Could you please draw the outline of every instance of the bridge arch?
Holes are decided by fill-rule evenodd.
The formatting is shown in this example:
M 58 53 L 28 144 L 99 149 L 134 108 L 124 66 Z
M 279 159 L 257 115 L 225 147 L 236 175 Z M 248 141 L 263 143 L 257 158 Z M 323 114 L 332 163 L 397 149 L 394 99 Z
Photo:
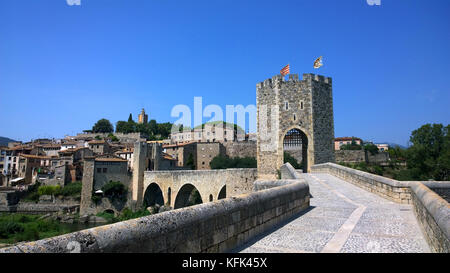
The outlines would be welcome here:
M 200 193 L 196 187 L 193 185 L 188 183 L 186 184 L 185 184 L 179 189 L 175 199 L 174 208 L 175 209 L 186 207 L 194 205 L 203 203 L 203 200 Z
M 163 194 L 161 189 L 157 183 L 152 183 L 146 188 L 144 196 L 143 204 L 145 208 L 156 205 L 157 204 L 161 206 L 164 205 L 164 199 Z
M 218 195 L 218 199 L 217 197 L 218 200 L 223 199 L 227 198 L 226 197 L 226 185 L 224 185 L 221 189 Z

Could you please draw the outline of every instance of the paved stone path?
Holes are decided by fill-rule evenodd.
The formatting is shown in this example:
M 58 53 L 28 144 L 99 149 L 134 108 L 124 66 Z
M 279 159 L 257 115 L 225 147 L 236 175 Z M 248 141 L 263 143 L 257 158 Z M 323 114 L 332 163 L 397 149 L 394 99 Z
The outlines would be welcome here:
M 273 252 L 277 253 L 290 252 L 296 253 L 313 252 L 323 252 L 327 253 L 340 252 L 346 253 L 375 252 L 410 252 L 417 253 L 430 251 L 416 219 L 411 205 L 398 204 L 371 193 L 331 175 L 315 173 L 302 175 L 309 183 L 311 196 L 311 208 L 300 216 L 269 232 L 237 250 L 243 253 Z

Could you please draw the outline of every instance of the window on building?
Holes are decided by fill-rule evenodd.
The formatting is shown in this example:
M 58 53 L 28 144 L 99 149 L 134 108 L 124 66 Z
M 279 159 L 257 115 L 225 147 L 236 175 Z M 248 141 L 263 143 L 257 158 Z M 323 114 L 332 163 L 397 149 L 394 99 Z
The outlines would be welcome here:
M 202 162 L 202 165 L 205 165 L 205 162 Z
M 101 168 L 97 168 L 97 173 L 101 173 Z
M 304 106 L 303 105 L 303 101 L 301 101 L 300 104 L 300 109 L 303 110 Z
M 103 168 L 103 173 L 107 173 L 107 168 Z
M 289 106 L 288 102 L 285 102 L 285 110 L 288 110 L 289 108 Z
M 296 114 L 293 114 L 293 120 L 296 121 Z

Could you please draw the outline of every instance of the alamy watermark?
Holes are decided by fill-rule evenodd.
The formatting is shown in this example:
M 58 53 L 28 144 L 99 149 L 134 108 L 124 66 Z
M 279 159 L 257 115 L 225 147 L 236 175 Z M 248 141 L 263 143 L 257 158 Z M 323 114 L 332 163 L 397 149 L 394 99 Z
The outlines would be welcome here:
M 381 4 L 381 0 L 366 0 L 367 4 L 371 6 L 377 5 L 378 6 L 382 5 Z
M 202 101 L 202 97 L 194 97 L 194 107 L 193 112 L 188 105 L 180 104 L 173 107 L 171 111 L 171 117 L 178 118 L 174 123 L 171 129 L 171 138 L 176 142 L 198 141 L 205 142 L 211 142 L 220 141 L 224 142 L 231 141 L 242 141 L 246 139 L 246 128 L 248 128 L 248 132 L 256 132 L 256 119 L 257 113 L 259 122 L 258 137 L 261 142 L 261 151 L 276 151 L 278 144 L 279 112 L 279 108 L 276 104 L 271 106 L 265 105 L 259 105 L 259 110 L 255 105 L 251 104 L 246 106 L 242 105 L 226 105 L 225 112 L 219 105 L 213 104 L 203 107 Z M 209 122 L 203 123 L 203 118 L 209 118 Z
M 75 5 L 80 6 L 81 4 L 81 0 L 66 0 L 67 5 L 71 6 Z

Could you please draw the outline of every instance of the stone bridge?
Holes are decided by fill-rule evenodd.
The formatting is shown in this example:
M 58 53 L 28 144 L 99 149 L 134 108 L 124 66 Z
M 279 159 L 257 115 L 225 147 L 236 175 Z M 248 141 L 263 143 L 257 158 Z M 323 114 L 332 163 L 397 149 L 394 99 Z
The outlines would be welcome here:
M 152 171 L 144 172 L 144 180 L 142 194 L 143 205 L 150 206 L 156 204 L 162 205 L 167 204 L 174 209 L 186 207 L 193 189 L 197 190 L 200 195 L 201 203 L 216 201 L 231 196 L 235 196 L 245 192 L 250 192 L 253 187 L 253 183 L 256 179 L 257 174 L 255 169 L 228 169 L 224 170 L 203 170 L 193 171 L 189 170 L 171 171 Z
M 401 182 L 351 169 L 331 163 L 311 166 L 312 173 L 300 174 L 288 164 L 282 166 L 280 180 L 258 180 L 253 183 L 253 190 L 233 197 L 170 211 L 29 243 L 22 243 L 12 247 L 0 249 L 0 253 L 47 252 L 70 252 L 75 249 L 81 252 L 289 252 L 442 252 L 450 253 L 450 204 L 437 193 L 449 197 L 450 182 Z M 146 187 L 159 183 L 166 183 L 174 188 L 172 198 L 177 198 L 184 184 L 178 181 L 183 178 L 187 179 L 204 194 L 215 193 L 217 200 L 221 187 L 227 186 L 227 194 L 233 187 L 228 188 L 227 179 L 207 187 L 201 179 L 230 175 L 230 179 L 240 174 L 244 178 L 243 170 L 225 170 L 193 174 L 180 172 L 169 175 L 163 171 L 155 176 L 146 173 Z

